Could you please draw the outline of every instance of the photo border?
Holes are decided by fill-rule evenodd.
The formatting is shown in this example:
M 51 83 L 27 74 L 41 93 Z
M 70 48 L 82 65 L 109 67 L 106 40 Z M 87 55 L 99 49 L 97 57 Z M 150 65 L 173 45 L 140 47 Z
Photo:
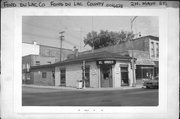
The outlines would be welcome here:
M 38 9 L 32 8 L 24 9 L 20 8 L 22 9 L 15 9 L 15 27 L 14 52 L 14 82 L 13 86 L 14 92 L 14 111 L 17 113 L 52 113 L 50 114 L 57 113 L 61 113 L 61 114 L 65 113 L 69 113 L 73 114 L 78 113 L 78 114 L 83 113 L 94 114 L 92 113 L 99 114 L 110 114 L 121 113 L 126 114 L 124 113 L 135 114 L 142 114 L 143 112 L 143 115 L 152 113 L 155 114 L 165 114 L 167 111 L 167 53 L 167 42 L 168 34 L 167 36 L 168 26 L 168 19 L 167 10 L 165 9 L 129 9 L 113 9 L 109 8 L 109 9 L 105 8 L 99 9 L 88 9 L 84 8 L 80 9 L 72 8 L 52 8 Z M 108 106 L 61 106 L 57 107 L 53 106 L 22 106 L 22 72 L 21 74 L 22 66 L 22 16 L 158 16 L 159 18 L 159 105 L 157 106 L 124 106 L 120 107 Z

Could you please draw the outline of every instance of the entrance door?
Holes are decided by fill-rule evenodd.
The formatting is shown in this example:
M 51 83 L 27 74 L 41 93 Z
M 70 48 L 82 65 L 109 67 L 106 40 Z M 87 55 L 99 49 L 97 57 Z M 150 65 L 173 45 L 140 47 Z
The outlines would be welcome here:
M 86 67 L 85 70 L 85 85 L 86 87 L 90 87 L 90 67 Z
M 112 87 L 112 69 L 111 65 L 103 65 L 100 67 L 101 73 L 101 87 Z
M 66 86 L 66 70 L 65 69 L 61 69 L 60 72 L 60 85 L 62 86 Z
M 121 86 L 128 86 L 129 84 L 128 71 L 128 67 L 121 67 Z

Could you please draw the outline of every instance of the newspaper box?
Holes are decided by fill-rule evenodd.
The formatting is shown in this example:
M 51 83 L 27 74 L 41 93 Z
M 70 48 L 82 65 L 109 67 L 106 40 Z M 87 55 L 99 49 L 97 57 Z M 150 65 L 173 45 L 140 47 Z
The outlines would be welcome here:
M 79 80 L 78 83 L 77 89 L 78 87 L 78 89 L 82 89 L 82 80 Z

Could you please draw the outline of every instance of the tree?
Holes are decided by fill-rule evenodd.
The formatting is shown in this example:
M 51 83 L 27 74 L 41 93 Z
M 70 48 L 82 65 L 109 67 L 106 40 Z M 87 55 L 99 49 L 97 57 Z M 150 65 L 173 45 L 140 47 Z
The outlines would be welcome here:
M 85 46 L 86 45 L 88 45 L 95 49 L 96 49 L 109 46 L 119 44 L 123 42 L 125 42 L 131 39 L 133 39 L 134 36 L 132 32 L 123 31 L 119 32 L 115 32 L 106 30 L 107 31 L 102 30 L 98 33 L 95 31 L 89 32 L 87 35 L 84 39 Z

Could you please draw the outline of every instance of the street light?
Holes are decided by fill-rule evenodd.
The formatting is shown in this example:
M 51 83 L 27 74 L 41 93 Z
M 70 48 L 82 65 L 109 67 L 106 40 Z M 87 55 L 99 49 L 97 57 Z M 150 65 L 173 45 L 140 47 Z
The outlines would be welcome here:
M 136 86 L 135 79 L 135 73 L 134 60 L 134 50 L 133 52 L 134 47 L 133 43 L 133 39 L 131 39 L 132 45 L 132 51 L 131 49 L 132 53 L 132 63 L 133 77 L 133 82 L 132 86 L 135 87 Z M 131 21 L 131 31 L 133 34 L 133 23 L 137 17 L 136 15 Z

